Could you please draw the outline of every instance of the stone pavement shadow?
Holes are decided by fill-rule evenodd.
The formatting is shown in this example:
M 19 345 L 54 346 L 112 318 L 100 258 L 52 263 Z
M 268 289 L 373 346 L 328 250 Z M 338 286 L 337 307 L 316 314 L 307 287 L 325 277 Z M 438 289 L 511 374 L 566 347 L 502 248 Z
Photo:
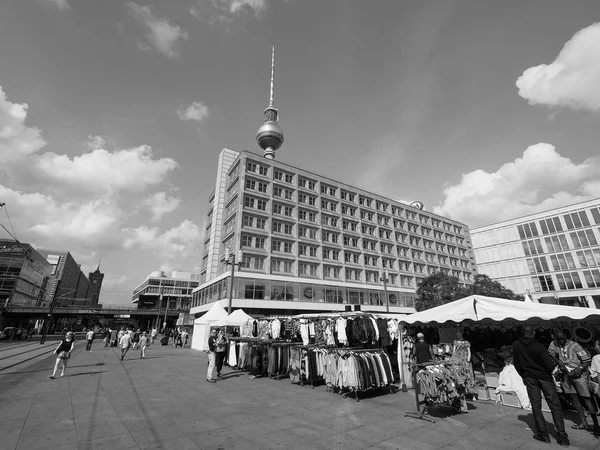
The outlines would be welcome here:
M 43 369 L 31 370 L 25 371 L 11 372 L 7 374 L 0 374 L 1 375 L 22 374 L 32 373 L 45 372 L 49 370 L 45 367 Z M 95 363 L 97 364 L 83 365 L 75 365 L 73 366 L 69 365 L 68 367 L 69 369 L 87 367 L 98 366 L 102 366 L 106 363 Z

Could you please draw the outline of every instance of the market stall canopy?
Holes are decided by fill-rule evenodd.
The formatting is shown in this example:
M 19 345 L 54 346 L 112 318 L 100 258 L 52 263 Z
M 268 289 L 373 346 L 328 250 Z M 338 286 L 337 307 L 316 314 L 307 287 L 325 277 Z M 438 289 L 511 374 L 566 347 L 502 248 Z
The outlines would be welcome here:
M 208 312 L 199 318 L 195 319 L 194 324 L 205 324 L 209 322 L 218 321 L 224 321 L 228 316 L 226 311 L 220 303 L 221 302 L 215 302 L 215 303 Z
M 600 310 L 591 308 L 562 306 L 518 301 L 475 295 L 468 297 L 427 310 L 401 318 L 400 321 L 409 324 L 420 324 L 435 323 L 442 324 L 448 322 L 460 323 L 464 321 L 483 322 L 481 321 L 500 322 L 510 319 L 518 322 L 522 322 L 534 319 L 541 320 L 582 320 L 592 318 L 600 321 Z
M 241 309 L 238 309 L 229 315 L 224 321 L 225 325 L 229 325 L 240 326 L 246 323 L 250 320 L 255 320 Z

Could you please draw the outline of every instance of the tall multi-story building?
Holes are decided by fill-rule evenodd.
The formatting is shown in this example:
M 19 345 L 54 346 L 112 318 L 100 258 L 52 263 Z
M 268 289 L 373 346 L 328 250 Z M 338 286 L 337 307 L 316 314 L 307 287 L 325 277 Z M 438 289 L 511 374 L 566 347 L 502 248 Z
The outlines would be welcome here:
M 38 252 L 50 263 L 52 267 L 50 280 L 46 295 L 46 301 L 49 302 L 56 298 L 56 306 L 69 306 L 90 307 L 97 306 L 98 304 L 104 274 L 100 273 L 99 265 L 95 272 L 89 273 L 89 278 L 83 273 L 80 266 L 68 251 L 45 249 L 38 249 Z
M 600 198 L 473 229 L 471 233 L 474 251 L 479 272 L 485 273 L 519 294 L 529 293 L 533 299 L 543 303 L 600 308 Z
M 47 288 L 51 274 L 52 268 L 45 258 L 30 245 L 0 238 L 0 307 L 6 308 L 10 306 L 31 307 L 47 306 L 46 302 Z
M 422 278 L 440 270 L 454 276 L 466 284 L 471 284 L 476 269 L 471 249 L 469 230 L 464 224 L 424 211 L 418 202 L 409 205 L 274 159 L 275 152 L 283 144 L 283 133 L 277 124 L 278 112 L 273 103 L 273 76 L 271 76 L 271 93 L 269 105 L 264 112 L 265 119 L 257 134 L 257 142 L 264 151 L 263 156 L 247 151 L 223 150 L 219 157 L 215 190 L 210 194 L 201 267 L 201 285 L 193 293 L 192 313 L 200 314 L 209 309 L 211 302 L 227 299 L 231 280 L 231 266 L 225 262 L 226 248 L 231 250 L 240 265 L 235 271 L 233 290 L 233 306 L 257 313 L 270 314 L 333 310 L 345 310 L 348 305 L 361 305 L 362 310 L 385 311 L 389 299 L 390 311 L 413 313 L 416 287 Z M 381 277 L 386 277 L 387 299 Z

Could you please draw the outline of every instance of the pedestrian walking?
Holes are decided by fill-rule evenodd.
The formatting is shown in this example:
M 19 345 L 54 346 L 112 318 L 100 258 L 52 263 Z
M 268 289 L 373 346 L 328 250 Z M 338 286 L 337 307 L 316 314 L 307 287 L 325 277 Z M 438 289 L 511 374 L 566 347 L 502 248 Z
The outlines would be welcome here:
M 114 330 L 111 330 L 111 334 L 110 338 L 111 342 L 111 347 L 117 347 L 119 336 L 118 337 L 118 332 L 116 329 L 112 329 Z
M 175 349 L 178 345 L 178 343 L 180 332 L 179 334 L 179 329 L 175 329 L 173 332 L 173 342 Z
M 105 348 L 107 348 L 110 342 L 111 331 L 110 328 L 109 329 L 105 329 L 105 330 L 102 336 L 103 337 L 104 347 Z
M 215 367 L 216 357 L 215 353 L 217 346 L 217 329 L 212 329 L 211 334 L 208 340 L 208 358 L 209 356 L 207 375 L 207 381 L 212 383 L 216 383 L 215 374 Z
M 132 343 L 133 345 L 132 350 L 136 350 L 138 347 L 140 339 L 141 331 L 139 328 L 137 331 L 133 332 L 132 337 Z
M 141 335 L 140 338 L 139 342 L 141 355 L 141 359 L 145 359 L 145 351 L 149 344 L 149 337 L 146 332 L 145 330 Z
M 86 334 L 87 345 L 86 346 L 86 351 L 91 351 L 92 346 L 94 337 L 95 335 L 94 331 L 90 329 Z
M 131 344 L 132 337 L 130 333 L 124 332 L 120 339 L 119 344 L 121 348 L 121 361 L 123 361 L 125 356 L 128 351 Z
M 181 335 L 182 341 L 182 347 L 185 347 L 187 344 L 189 335 L 186 329 L 184 328 L 182 331 Z
M 62 364 L 62 371 L 60 376 L 62 377 L 66 374 L 67 362 L 70 358 L 72 352 L 74 348 L 74 336 L 73 332 L 67 332 L 64 339 L 60 343 L 57 347 L 54 352 L 57 356 L 57 357 L 52 375 L 48 378 L 54 379 L 57 371 L 60 364 Z
M 553 334 L 555 339 L 550 345 L 548 351 L 550 356 L 558 365 L 557 379 L 559 380 L 563 393 L 567 395 L 578 413 L 580 418 L 580 423 L 572 426 L 573 429 L 590 431 L 596 436 L 600 436 L 600 428 L 597 417 L 597 410 L 591 398 L 591 394 L 589 390 L 589 373 L 587 368 L 591 365 L 591 355 L 577 343 L 566 338 L 565 333 L 561 330 L 555 330 Z M 588 425 L 582 403 L 590 413 L 593 427 Z
M 217 374 L 217 377 L 221 377 L 221 373 L 224 361 L 227 354 L 226 350 L 227 350 L 228 339 L 227 338 L 224 331 L 220 330 L 217 336 L 215 361 Z
M 565 428 L 562 408 L 552 375 L 555 368 L 555 364 L 544 346 L 535 339 L 533 326 L 525 325 L 523 332 L 523 337 L 513 343 L 513 356 L 515 368 L 524 381 L 531 404 L 535 427 L 533 439 L 543 442 L 550 442 L 550 439 L 545 419 L 542 412 L 541 401 L 542 392 L 550 409 L 558 437 L 557 444 L 564 446 L 569 446 L 569 440 Z
M 159 331 L 155 328 L 154 327 L 151 331 L 151 335 L 150 344 L 153 344 L 157 336 L 158 332 Z

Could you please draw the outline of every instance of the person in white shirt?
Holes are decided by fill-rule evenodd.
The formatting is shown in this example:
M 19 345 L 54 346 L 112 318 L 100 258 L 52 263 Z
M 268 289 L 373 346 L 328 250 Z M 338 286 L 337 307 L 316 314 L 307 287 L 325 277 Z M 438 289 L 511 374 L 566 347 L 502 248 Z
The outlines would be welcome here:
M 151 335 L 150 344 L 153 344 L 155 339 L 156 339 L 158 332 L 156 328 L 153 328 L 151 332 Z
M 181 331 L 182 347 L 185 347 L 187 344 L 189 335 L 188 334 L 187 330 L 184 328 L 182 332 Z
M 124 357 L 128 351 L 130 346 L 132 342 L 132 338 L 130 333 L 125 332 L 121 337 L 120 341 L 119 342 L 121 349 L 121 360 L 123 361 Z
M 86 347 L 86 351 L 90 351 L 91 353 L 91 349 L 94 337 L 95 334 L 93 330 L 90 329 L 86 334 L 87 343 Z
M 591 366 L 590 364 L 589 370 L 593 388 L 593 394 L 596 395 L 597 399 L 600 400 L 600 340 L 595 340 L 595 348 L 598 353 L 592 359 Z M 595 385 L 592 383 L 596 383 Z

